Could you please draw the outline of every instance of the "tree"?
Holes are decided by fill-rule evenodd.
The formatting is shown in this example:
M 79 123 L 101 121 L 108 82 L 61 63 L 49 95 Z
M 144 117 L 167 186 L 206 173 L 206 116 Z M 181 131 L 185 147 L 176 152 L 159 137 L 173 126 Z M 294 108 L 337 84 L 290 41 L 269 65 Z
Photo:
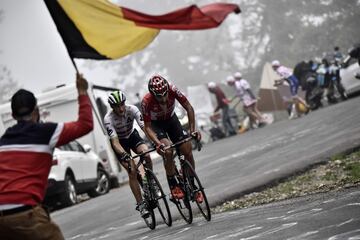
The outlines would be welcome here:
M 0 64 L 0 103 L 2 103 L 7 101 L 10 99 L 11 95 L 14 91 L 14 90 L 18 88 L 18 83 L 12 79 L 11 72 L 5 65 Z M 4 12 L 1 8 L 0 10 L 0 24 L 4 17 Z M 0 49 L 0 53 L 1 55 L 1 51 Z
M 9 100 L 15 89 L 16 90 L 18 87 L 18 83 L 12 79 L 11 72 L 5 65 L 0 65 L 0 103 L 3 103 Z

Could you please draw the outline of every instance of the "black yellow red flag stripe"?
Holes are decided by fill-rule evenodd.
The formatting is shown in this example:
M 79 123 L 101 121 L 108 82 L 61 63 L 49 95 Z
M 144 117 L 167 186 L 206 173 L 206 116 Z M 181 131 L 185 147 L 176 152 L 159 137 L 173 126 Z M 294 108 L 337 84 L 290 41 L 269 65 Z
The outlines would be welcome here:
M 173 11 L 164 15 L 154 16 L 139 12 L 126 8 L 118 6 L 106 0 L 44 0 L 63 40 L 69 52 L 71 58 L 108 59 L 117 59 L 145 48 L 158 34 L 160 29 L 177 30 L 193 30 L 213 28 L 219 26 L 229 13 L 233 12 L 237 13 L 241 12 L 237 4 L 220 3 L 210 4 L 199 8 L 194 5 Z

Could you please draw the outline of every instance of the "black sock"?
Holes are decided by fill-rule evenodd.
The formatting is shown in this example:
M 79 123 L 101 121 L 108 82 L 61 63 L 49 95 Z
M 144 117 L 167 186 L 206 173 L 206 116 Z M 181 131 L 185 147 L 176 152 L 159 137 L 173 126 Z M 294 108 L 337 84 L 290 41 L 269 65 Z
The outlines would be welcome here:
M 170 187 L 173 187 L 177 185 L 177 182 L 174 176 L 167 176 L 168 184 L 169 182 Z

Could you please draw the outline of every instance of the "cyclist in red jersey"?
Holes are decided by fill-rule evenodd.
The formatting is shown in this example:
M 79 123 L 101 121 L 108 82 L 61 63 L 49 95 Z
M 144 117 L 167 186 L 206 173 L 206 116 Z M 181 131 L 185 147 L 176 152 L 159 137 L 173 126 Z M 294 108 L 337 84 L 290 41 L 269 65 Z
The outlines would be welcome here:
M 182 92 L 174 85 L 168 83 L 166 79 L 159 75 L 155 75 L 150 78 L 148 85 L 149 92 L 144 97 L 142 101 L 142 110 L 144 121 L 144 130 L 147 135 L 155 144 L 158 153 L 164 157 L 164 165 L 171 192 L 173 197 L 180 199 L 184 197 L 184 193 L 178 185 L 174 177 L 175 173 L 175 167 L 173 159 L 173 150 L 169 149 L 165 150 L 165 147 L 188 137 L 188 133 L 183 129 L 175 112 L 175 100 L 177 100 L 186 111 L 189 121 L 189 126 L 190 134 L 196 137 L 199 142 L 201 139 L 201 133 L 195 130 L 195 118 L 194 109 Z M 195 169 L 194 159 L 193 159 L 191 143 L 187 142 L 179 146 L 179 149 L 184 156 L 192 165 Z M 197 197 L 196 195 L 196 200 L 200 202 L 202 198 L 200 191 Z

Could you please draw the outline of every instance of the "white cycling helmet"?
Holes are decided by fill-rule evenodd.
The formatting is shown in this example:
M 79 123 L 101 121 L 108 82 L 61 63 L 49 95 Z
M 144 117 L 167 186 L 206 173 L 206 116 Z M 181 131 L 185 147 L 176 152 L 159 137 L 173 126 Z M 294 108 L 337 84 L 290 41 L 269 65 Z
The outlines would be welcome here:
M 234 78 L 241 79 L 242 78 L 242 74 L 239 72 L 235 72 L 234 74 Z
M 214 82 L 209 82 L 207 86 L 208 86 L 208 89 L 215 89 L 216 87 L 216 83 Z
M 226 80 L 228 85 L 233 85 L 235 81 L 235 80 L 233 76 L 228 76 Z
M 273 68 L 274 67 L 279 67 L 280 66 L 280 62 L 277 60 L 273 60 L 271 64 Z

